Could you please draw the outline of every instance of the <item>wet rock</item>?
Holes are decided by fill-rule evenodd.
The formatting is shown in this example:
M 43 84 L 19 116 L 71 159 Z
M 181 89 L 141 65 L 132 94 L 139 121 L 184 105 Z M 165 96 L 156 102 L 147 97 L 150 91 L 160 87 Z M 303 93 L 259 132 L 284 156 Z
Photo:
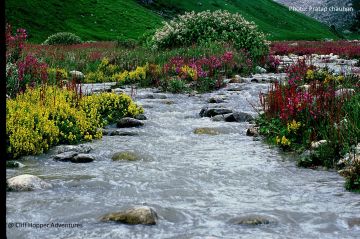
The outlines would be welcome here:
M 141 207 L 135 207 L 124 211 L 107 214 L 101 217 L 101 221 L 112 221 L 120 223 L 135 225 L 137 224 L 150 225 L 155 225 L 157 222 L 158 217 L 156 212 L 151 208 L 149 207 L 143 206 Z
M 73 158 L 79 154 L 78 152 L 70 151 L 69 152 L 65 152 L 54 156 L 53 158 L 55 161 L 68 162 L 72 160 L 73 160 Z
M 89 153 L 94 148 L 89 145 L 83 144 L 79 144 L 81 145 L 60 145 L 55 147 L 55 153 L 59 154 L 62 153 L 71 151 L 79 153 Z
M 95 156 L 90 154 L 79 154 L 77 155 L 71 159 L 69 160 L 73 163 L 89 163 L 94 161 L 95 160 Z
M 253 116 L 251 114 L 243 112 L 235 112 L 230 114 L 229 114 L 225 116 L 225 121 L 228 122 L 243 122 L 250 121 L 254 120 Z
M 113 155 L 112 158 L 113 161 L 121 161 L 123 160 L 128 161 L 132 161 L 141 160 L 142 158 L 137 154 L 133 152 L 129 151 L 125 151 L 121 152 L 118 152 Z
M 146 94 L 144 95 L 138 95 L 137 98 L 140 99 L 167 99 L 167 96 L 163 94 Z
M 211 97 L 208 101 L 208 103 L 221 103 L 225 102 L 225 100 L 221 98 L 217 97 Z
M 211 118 L 211 120 L 215 122 L 225 121 L 225 116 L 223 115 L 217 115 Z
M 142 126 L 145 124 L 139 120 L 133 118 L 127 117 L 124 118 L 120 119 L 117 123 L 117 127 L 119 128 L 123 128 L 136 127 Z
M 143 114 L 139 114 L 133 118 L 136 118 L 134 119 L 141 120 L 147 120 L 147 117 Z
M 242 83 L 243 81 L 240 75 L 236 75 L 228 82 L 231 83 Z
M 6 161 L 6 168 L 20 168 L 25 167 L 25 165 L 17 161 L 16 161 L 10 160 L 12 161 Z
M 266 224 L 275 223 L 275 220 L 272 218 L 264 216 L 258 215 L 251 215 L 249 216 L 243 216 L 231 219 L 230 222 L 230 223 L 240 225 L 250 225 L 248 226 L 262 225 Z
M 321 140 L 319 141 L 315 141 L 311 142 L 311 149 L 316 149 L 320 147 L 320 146 L 325 144 L 328 142 L 325 140 Z
M 162 103 L 167 105 L 171 105 L 175 103 L 174 101 L 170 100 L 165 100 L 160 103 Z
M 259 136 L 259 127 L 250 127 L 252 128 L 248 128 L 246 134 L 248 136 L 252 136 L 256 137 Z
M 220 134 L 219 130 L 218 130 L 214 128 L 210 128 L 204 127 L 202 128 L 196 128 L 193 132 L 194 134 L 205 135 L 203 134 L 210 135 L 216 135 Z
M 245 90 L 245 88 L 240 86 L 236 87 L 235 87 L 227 89 L 227 91 L 241 91 Z
M 108 136 L 136 136 L 139 134 L 136 132 L 131 132 L 119 130 L 108 129 L 104 129 L 102 130 L 103 134 L 103 135 Z
M 213 108 L 203 107 L 199 114 L 202 117 L 212 117 L 218 115 L 222 115 L 230 113 L 232 113 L 232 110 L 224 108 Z
M 34 190 L 51 188 L 53 186 L 52 185 L 44 181 L 43 180 L 36 176 L 27 174 L 23 174 L 9 179 L 7 181 L 7 190 L 10 191 L 30 191 Z
M 351 218 L 347 220 L 347 223 L 350 228 L 356 227 L 354 226 L 360 227 L 360 218 Z

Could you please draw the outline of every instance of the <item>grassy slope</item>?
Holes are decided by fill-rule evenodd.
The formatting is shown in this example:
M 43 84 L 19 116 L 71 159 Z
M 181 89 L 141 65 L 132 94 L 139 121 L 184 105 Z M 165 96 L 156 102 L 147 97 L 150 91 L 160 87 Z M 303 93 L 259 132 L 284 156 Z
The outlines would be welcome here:
M 225 9 L 234 12 L 240 12 L 246 19 L 255 21 L 264 32 L 269 34 L 269 40 L 295 40 L 300 39 L 312 40 L 328 38 L 336 39 L 336 36 L 330 32 L 326 26 L 303 15 L 294 12 L 290 12 L 287 8 L 268 0 L 201 0 L 197 1 L 187 0 L 158 0 L 156 5 L 152 7 L 154 11 L 146 8 L 140 5 L 134 0 L 81 0 L 75 1 L 65 0 L 61 1 L 49 0 L 6 0 L 6 20 L 16 27 L 22 27 L 28 29 L 31 37 L 31 41 L 38 42 L 45 40 L 48 35 L 61 31 L 68 31 L 76 33 L 85 40 L 110 40 L 119 37 L 135 39 L 140 36 L 148 29 L 153 29 L 160 24 L 163 19 L 160 15 L 156 14 L 156 12 L 169 10 L 170 14 L 176 8 L 176 13 L 193 10 L 197 11 L 208 10 Z M 202 5 L 198 4 L 201 1 Z

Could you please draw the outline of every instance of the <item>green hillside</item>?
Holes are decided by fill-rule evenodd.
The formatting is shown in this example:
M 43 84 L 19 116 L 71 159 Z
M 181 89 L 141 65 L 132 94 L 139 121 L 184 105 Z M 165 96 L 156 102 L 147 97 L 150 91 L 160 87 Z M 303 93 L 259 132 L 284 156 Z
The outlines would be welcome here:
M 328 38 L 337 38 L 326 26 L 301 14 L 290 11 L 286 8 L 270 0 L 200 0 L 196 1 L 188 0 L 157 0 L 152 4 L 142 4 L 135 0 L 81 0 L 75 1 L 65 0 L 61 1 L 49 0 L 6 0 L 5 19 L 15 27 L 22 27 L 28 30 L 32 42 L 42 42 L 51 34 L 62 31 L 74 32 L 85 40 L 112 40 L 119 37 L 136 39 L 146 31 L 155 28 L 160 25 L 162 20 L 170 18 L 185 11 L 197 11 L 223 9 L 233 12 L 239 12 L 247 19 L 255 22 L 265 33 L 269 34 L 269 40 L 312 40 Z

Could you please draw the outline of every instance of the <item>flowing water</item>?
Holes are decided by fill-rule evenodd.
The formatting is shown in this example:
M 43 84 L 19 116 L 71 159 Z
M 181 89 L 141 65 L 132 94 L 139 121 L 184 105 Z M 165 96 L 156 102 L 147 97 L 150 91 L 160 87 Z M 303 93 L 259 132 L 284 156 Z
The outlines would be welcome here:
M 89 143 L 94 149 L 91 153 L 97 155 L 94 163 L 80 164 L 53 161 L 52 152 L 31 158 L 24 162 L 28 167 L 14 170 L 7 170 L 7 177 L 28 173 L 39 176 L 54 185 L 52 189 L 28 192 L 7 192 L 7 222 L 56 223 L 82 223 L 82 228 L 48 228 L 44 229 L 24 228 L 12 228 L 7 230 L 8 238 L 161 238 L 345 238 L 360 238 L 360 227 L 352 225 L 351 219 L 360 217 L 360 195 L 348 192 L 343 188 L 344 180 L 334 171 L 325 171 L 297 168 L 293 157 L 282 153 L 261 141 L 245 135 L 248 123 L 215 122 L 207 118 L 199 118 L 200 110 L 211 96 L 218 95 L 226 97 L 228 102 L 221 104 L 228 108 L 255 114 L 250 102 L 258 102 L 258 92 L 267 90 L 268 84 L 239 84 L 243 91 L 229 91 L 225 89 L 212 93 L 194 96 L 166 94 L 167 99 L 142 99 L 138 97 L 137 102 L 143 105 L 148 119 L 143 127 L 123 130 L 137 132 L 139 136 L 105 136 L 100 140 Z M 121 210 L 137 205 L 148 205 L 155 209 L 159 216 L 158 224 L 154 226 L 132 226 L 120 224 L 100 222 L 98 218 L 107 213 Z M 261 215 L 273 218 L 277 223 L 254 226 L 233 225 L 228 221 L 235 217 L 249 214 Z M 113 162 L 110 157 L 118 151 L 135 151 L 144 159 L 139 161 Z M 192 130 L 199 127 L 209 127 L 216 128 L 222 133 L 218 135 L 195 135 Z M 159 95 L 149 88 L 137 91 L 137 96 L 149 93 Z

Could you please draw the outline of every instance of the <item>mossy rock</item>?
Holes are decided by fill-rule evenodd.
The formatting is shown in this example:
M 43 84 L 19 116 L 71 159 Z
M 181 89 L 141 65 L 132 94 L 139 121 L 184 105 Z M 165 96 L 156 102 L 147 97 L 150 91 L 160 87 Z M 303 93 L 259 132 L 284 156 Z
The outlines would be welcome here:
M 244 225 L 253 226 L 269 224 L 277 222 L 274 219 L 266 216 L 256 215 L 248 215 L 250 216 L 245 216 L 234 218 L 230 220 L 230 223 L 240 225 Z
M 204 127 L 202 128 L 196 128 L 193 132 L 194 134 L 203 135 L 216 135 L 220 134 L 220 131 L 218 129 L 212 128 L 208 128 Z
M 129 161 L 134 161 L 142 159 L 139 155 L 133 152 L 129 151 L 124 151 L 122 152 L 118 152 L 113 155 L 112 158 L 113 161 L 124 161 L 122 160 Z

